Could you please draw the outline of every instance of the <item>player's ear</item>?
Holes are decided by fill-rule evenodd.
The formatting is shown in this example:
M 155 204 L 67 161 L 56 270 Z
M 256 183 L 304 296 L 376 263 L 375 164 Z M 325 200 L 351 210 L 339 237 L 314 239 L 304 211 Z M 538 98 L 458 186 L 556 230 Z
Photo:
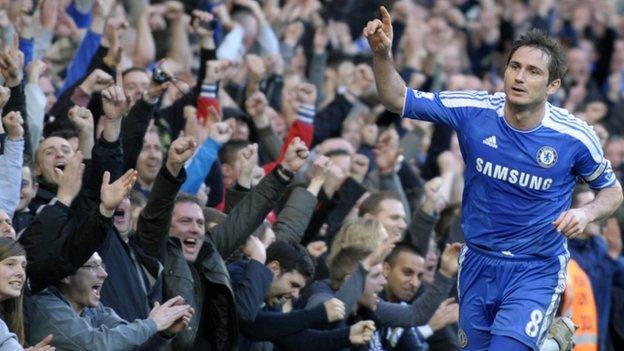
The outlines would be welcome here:
M 548 84 L 547 91 L 548 96 L 550 96 L 557 92 L 561 85 L 561 79 L 556 79 L 554 80 Z

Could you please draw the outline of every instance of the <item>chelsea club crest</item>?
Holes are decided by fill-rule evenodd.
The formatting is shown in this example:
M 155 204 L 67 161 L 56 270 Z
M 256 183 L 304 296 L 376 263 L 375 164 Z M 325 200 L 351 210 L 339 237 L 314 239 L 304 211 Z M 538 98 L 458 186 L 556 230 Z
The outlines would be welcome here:
M 549 146 L 545 146 L 540 148 L 536 156 L 537 161 L 541 167 L 545 168 L 549 168 L 555 165 L 558 157 L 557 153 L 554 148 Z

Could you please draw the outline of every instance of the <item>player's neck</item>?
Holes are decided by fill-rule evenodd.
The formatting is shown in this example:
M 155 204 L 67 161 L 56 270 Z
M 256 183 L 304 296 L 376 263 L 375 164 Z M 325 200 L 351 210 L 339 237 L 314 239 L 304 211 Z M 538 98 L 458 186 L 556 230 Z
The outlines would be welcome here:
M 512 104 L 507 101 L 504 110 L 504 117 L 508 124 L 512 127 L 519 130 L 531 130 L 539 125 L 544 117 L 545 104 L 541 103 L 529 106 L 520 106 Z

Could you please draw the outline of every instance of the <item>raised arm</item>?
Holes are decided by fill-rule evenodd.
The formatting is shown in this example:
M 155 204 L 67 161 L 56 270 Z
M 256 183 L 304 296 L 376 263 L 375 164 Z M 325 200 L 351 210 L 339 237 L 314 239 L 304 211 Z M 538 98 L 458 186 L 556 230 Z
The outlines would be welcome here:
M 369 21 L 363 32 L 364 36 L 366 37 L 373 52 L 373 70 L 377 89 L 380 98 L 385 107 L 389 110 L 396 113 L 401 113 L 403 109 L 403 105 L 405 97 L 406 84 L 395 69 L 391 51 L 392 46 L 393 32 L 391 18 L 386 8 L 382 6 L 380 10 L 381 19 L 376 19 Z
M 225 222 L 212 229 L 211 236 L 222 257 L 227 257 L 248 239 L 247 238 L 262 222 L 282 195 L 294 175 L 305 162 L 309 154 L 307 147 L 299 138 L 295 138 L 290 144 L 282 163 L 260 181 L 258 185 L 233 208 Z
M 326 178 L 331 161 L 329 158 L 321 155 L 314 161 L 313 168 L 313 175 L 309 185 L 306 189 L 299 187 L 295 188 L 291 193 L 284 207 L 279 214 L 275 223 L 273 229 L 277 238 L 296 243 L 302 242 L 301 241 L 315 209 L 318 201 L 317 196 Z
M 140 214 L 137 225 L 137 231 L 135 237 L 139 245 L 150 255 L 157 258 L 164 263 L 164 258 L 166 243 L 169 234 L 169 230 L 174 204 L 175 197 L 186 176 L 183 166 L 186 161 L 191 157 L 195 150 L 196 145 L 192 137 L 180 137 L 174 141 L 171 145 L 165 167 L 163 167 L 156 178 L 146 206 Z
M 20 113 L 12 111 L 8 113 L 2 120 L 7 129 L 8 138 L 5 140 L 4 149 L 4 154 L 0 155 L 0 188 L 0 209 L 5 211 L 11 219 L 19 203 L 21 184 L 21 175 L 23 159 L 24 141 L 24 136 L 23 119 Z
M 130 191 L 136 179 L 136 174 L 135 170 L 130 170 L 116 181 L 109 185 L 110 173 L 106 172 L 102 182 L 99 208 L 90 212 L 77 225 L 75 220 L 70 221 L 72 213 L 69 207 L 80 190 L 82 175 L 85 166 L 81 164 L 82 156 L 78 153 L 69 162 L 61 173 L 60 177 L 56 203 L 46 206 L 42 210 L 20 238 L 20 242 L 27 251 L 29 259 L 28 269 L 27 273 L 31 282 L 31 289 L 34 294 L 57 282 L 64 277 L 76 271 L 101 245 L 111 227 L 113 214 L 116 207 Z

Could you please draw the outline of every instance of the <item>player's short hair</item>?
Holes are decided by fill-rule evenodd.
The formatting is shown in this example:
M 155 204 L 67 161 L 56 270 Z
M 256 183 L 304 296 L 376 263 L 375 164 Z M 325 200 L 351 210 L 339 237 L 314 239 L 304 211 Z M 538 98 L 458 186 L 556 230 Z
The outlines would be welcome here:
M 338 288 L 344 281 L 347 276 L 355 271 L 360 261 L 367 257 L 373 251 L 369 248 L 361 246 L 354 246 L 352 247 L 348 247 L 342 250 L 328 262 L 330 282 L 332 288 Z
M 266 251 L 266 262 L 269 263 L 273 261 L 279 262 L 280 268 L 282 274 L 295 271 L 301 274 L 306 280 L 312 278 L 314 275 L 314 264 L 307 251 L 301 244 L 293 243 L 283 240 L 277 240 L 268 247 Z
M 358 215 L 360 218 L 366 214 L 375 215 L 379 212 L 380 208 L 380 204 L 385 200 L 392 199 L 401 202 L 400 197 L 395 192 L 389 191 L 381 191 L 371 195 L 365 200 L 362 203 L 359 208 Z
M 548 55 L 550 57 L 548 71 L 549 75 L 548 82 L 550 83 L 558 79 L 562 79 L 567 70 L 567 64 L 564 53 L 558 41 L 550 37 L 543 31 L 536 29 L 532 29 L 513 42 L 512 47 L 507 60 L 508 65 L 514 53 L 521 47 L 531 47 L 539 49 Z
M 397 243 L 385 260 L 391 266 L 395 265 L 399 255 L 404 252 L 415 255 L 419 257 L 424 258 L 414 247 L 406 243 Z

